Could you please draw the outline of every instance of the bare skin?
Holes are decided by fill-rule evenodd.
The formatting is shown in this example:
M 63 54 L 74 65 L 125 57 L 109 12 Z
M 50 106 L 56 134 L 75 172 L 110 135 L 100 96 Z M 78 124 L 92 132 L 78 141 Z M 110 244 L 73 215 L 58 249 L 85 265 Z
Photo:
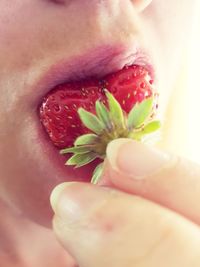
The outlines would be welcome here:
M 85 1 L 78 0 L 74 1 L 18 0 L 11 4 L 7 0 L 2 0 L 0 4 L 0 85 L 1 94 L 0 99 L 0 141 L 1 145 L 0 154 L 0 188 L 1 210 L 0 235 L 0 254 L 1 262 L 6 267 L 18 266 L 22 267 L 59 266 L 71 267 L 75 266 L 75 262 L 67 252 L 57 241 L 54 233 L 50 228 L 53 214 L 49 201 L 50 194 L 54 187 L 61 182 L 74 180 L 70 172 L 65 174 L 62 167 L 58 164 L 54 164 L 51 158 L 47 157 L 43 147 L 39 141 L 37 128 L 39 124 L 37 108 L 45 92 L 39 84 L 45 73 L 56 64 L 65 60 L 66 70 L 74 59 L 95 51 L 99 51 L 107 57 L 112 58 L 112 62 L 109 61 L 107 72 L 114 68 L 118 69 L 123 66 L 134 52 L 135 46 L 141 46 L 150 54 L 157 73 L 157 81 L 161 96 L 161 112 L 166 109 L 170 95 L 178 78 L 180 67 L 185 60 L 183 54 L 187 49 L 192 25 L 193 11 L 197 2 L 190 3 L 186 0 L 172 1 L 133 1 L 127 0 L 123 1 L 115 0 L 99 1 L 95 0 Z M 87 74 L 82 69 L 82 75 L 89 75 L 90 70 L 85 67 Z M 163 148 L 170 143 L 168 138 L 162 144 Z M 122 185 L 116 186 L 120 190 L 127 191 Z M 91 266 L 81 262 L 80 266 Z M 159 213 L 161 217 L 164 210 Z M 76 178 L 81 181 L 81 176 Z M 162 206 L 168 206 L 165 202 Z M 72 254 L 77 258 L 76 253 Z M 96 64 L 101 64 L 96 60 Z
M 200 218 L 199 214 L 200 166 L 190 161 L 136 142 L 128 139 L 117 139 L 109 144 L 107 150 L 107 157 L 103 177 L 100 183 L 104 188 L 81 183 L 64 183 L 56 187 L 52 193 L 51 201 L 55 214 L 53 223 L 55 233 L 63 245 L 75 258 L 80 266 L 87 267 L 93 266 L 102 267 L 116 266 L 137 267 L 152 267 L 156 266 L 171 267 L 181 266 L 188 267 L 197 267 L 200 263 Z

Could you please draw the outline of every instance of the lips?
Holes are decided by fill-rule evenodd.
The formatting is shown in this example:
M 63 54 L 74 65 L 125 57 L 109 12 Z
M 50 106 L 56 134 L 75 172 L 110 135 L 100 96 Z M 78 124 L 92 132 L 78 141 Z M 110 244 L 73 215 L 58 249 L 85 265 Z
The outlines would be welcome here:
M 46 94 L 58 85 L 61 84 L 73 81 L 78 81 L 86 79 L 92 76 L 93 77 L 100 78 L 110 73 L 118 71 L 127 65 L 137 64 L 146 67 L 154 78 L 154 73 L 152 64 L 151 59 L 147 53 L 133 44 L 134 45 L 129 46 L 121 45 L 112 45 L 102 46 L 92 50 L 87 51 L 84 55 L 80 55 L 69 58 L 67 60 L 63 59 L 58 59 L 51 63 L 47 63 L 50 67 L 44 65 L 43 69 L 48 69 L 39 76 L 37 81 L 30 89 L 30 93 L 26 97 L 26 102 L 31 102 L 33 106 L 38 105 Z
M 148 56 L 140 50 L 137 50 L 133 53 L 127 52 L 127 50 L 115 49 L 116 50 L 106 48 L 98 50 L 94 55 L 90 55 L 88 60 L 87 56 L 81 57 L 77 59 L 70 64 L 68 63 L 62 62 L 57 65 L 52 67 L 43 80 L 42 85 L 43 89 L 41 91 L 45 93 L 45 95 L 40 95 L 40 100 L 39 111 L 43 107 L 44 109 L 44 102 L 53 91 L 60 86 L 66 85 L 74 82 L 81 84 L 88 80 L 91 75 L 95 81 L 100 80 L 102 81 L 104 77 L 110 75 L 109 73 L 115 74 L 127 66 L 139 65 L 144 67 L 147 71 L 152 80 L 154 77 L 153 67 L 151 64 Z M 60 163 L 64 164 L 63 158 L 59 154 L 57 148 L 63 148 L 64 148 L 66 144 L 56 145 L 57 149 L 51 149 L 53 148 L 52 144 L 56 144 L 54 143 L 43 122 L 42 128 L 39 126 L 40 130 L 43 129 L 43 134 L 39 135 L 42 137 L 43 148 L 50 151 L 51 157 L 55 159 L 54 166 L 55 162 L 59 162 L 59 168 L 61 167 Z M 73 171 L 73 175 L 78 176 L 87 177 L 91 177 L 92 166 L 89 166 L 89 171 L 87 167 L 81 171 L 77 170 Z M 66 168 L 63 164 L 63 170 L 66 169 L 68 170 L 73 168 L 69 167 Z M 53 150 L 55 155 L 53 157 L 52 152 Z M 75 91 L 78 93 L 78 90 Z M 60 157 L 60 161 L 58 160 Z M 41 123 L 41 116 L 40 121 Z

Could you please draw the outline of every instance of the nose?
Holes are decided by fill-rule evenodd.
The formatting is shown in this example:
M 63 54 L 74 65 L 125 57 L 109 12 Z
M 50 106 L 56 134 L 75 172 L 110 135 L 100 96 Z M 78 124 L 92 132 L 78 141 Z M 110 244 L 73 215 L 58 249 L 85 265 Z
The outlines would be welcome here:
M 135 9 L 139 12 L 143 11 L 152 1 L 153 0 L 131 0 L 129 1 L 133 3 Z M 99 5 L 104 4 L 102 3 L 107 4 L 115 4 L 116 6 L 117 2 L 123 1 L 125 0 L 90 0 L 89 1 L 91 1 L 91 5 L 93 1 L 94 2 L 95 2 Z M 71 1 L 72 3 L 72 0 L 50 0 L 53 2 L 57 4 L 70 4 Z M 86 4 L 86 2 L 88 2 L 88 0 L 83 0 L 81 0 L 82 2 Z
M 138 12 L 142 12 L 152 1 L 153 0 L 132 0 L 133 4 L 135 8 Z

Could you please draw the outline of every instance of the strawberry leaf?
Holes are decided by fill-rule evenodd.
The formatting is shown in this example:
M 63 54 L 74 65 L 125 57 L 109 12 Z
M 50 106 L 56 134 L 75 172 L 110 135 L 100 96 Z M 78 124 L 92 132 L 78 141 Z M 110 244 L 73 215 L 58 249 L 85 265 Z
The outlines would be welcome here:
M 86 145 L 84 146 L 77 146 L 64 149 L 60 151 L 60 154 L 74 153 L 79 154 L 84 154 L 88 152 L 91 152 L 93 147 L 95 146 L 90 145 Z
M 66 164 L 67 165 L 75 166 L 76 169 L 90 163 L 97 158 L 104 160 L 106 153 L 106 147 L 111 140 L 121 137 L 126 138 L 132 138 L 139 141 L 144 141 L 145 135 L 152 133 L 160 128 L 160 121 L 152 121 L 153 105 L 154 104 L 153 97 L 147 99 L 140 103 L 138 103 L 134 106 L 129 114 L 124 113 L 119 103 L 112 94 L 107 91 L 105 93 L 107 98 L 109 109 L 101 101 L 97 100 L 95 104 L 96 110 L 96 116 L 82 108 L 78 108 L 78 113 L 83 124 L 94 133 L 85 134 L 77 138 L 74 143 L 74 147 L 67 148 L 60 151 L 61 154 L 71 153 L 75 154 L 70 157 Z M 97 184 L 102 175 L 103 169 L 103 163 L 100 163 L 94 170 L 91 183 Z
M 109 108 L 110 112 L 110 115 L 111 119 L 117 127 L 122 128 L 124 128 L 124 118 L 123 111 L 120 104 L 119 103 L 114 97 L 112 94 L 107 91 L 106 90 L 106 95 L 108 99 Z
M 154 121 L 153 121 L 144 126 L 143 130 L 141 131 L 145 134 L 149 134 L 158 130 L 161 126 L 161 125 L 160 121 L 156 121 L 158 120 Z
M 151 97 L 147 99 L 140 103 L 138 103 L 133 107 L 128 116 L 128 119 L 127 124 L 129 129 L 137 128 L 141 126 L 146 120 L 149 117 L 153 107 L 153 98 Z
M 128 135 L 130 136 L 128 137 L 135 139 L 133 140 L 141 141 L 143 136 L 148 135 L 146 134 L 150 134 L 158 130 L 161 126 L 161 125 L 160 121 L 159 121 L 155 120 L 157 121 L 152 121 L 150 122 L 138 131 L 134 131 Z
M 96 116 L 82 108 L 80 108 L 78 109 L 78 113 L 79 115 L 81 120 L 86 127 L 92 131 L 97 134 L 99 134 L 104 130 L 104 126 L 103 124 Z
M 101 177 L 103 170 L 103 163 L 101 163 L 98 165 L 97 166 L 94 171 L 93 174 L 91 181 L 91 183 L 96 184 L 97 184 L 97 183 Z
M 99 138 L 97 135 L 93 134 L 86 134 L 84 135 L 83 135 L 79 137 L 75 140 L 74 145 L 77 146 L 92 144 L 95 144 Z
M 106 128 L 111 129 L 112 129 L 112 125 L 111 120 L 109 114 L 109 112 L 104 104 L 97 100 L 96 103 L 96 111 L 97 115 L 99 118 L 104 124 Z
M 78 168 L 88 164 L 97 158 L 97 154 L 92 152 L 88 152 L 90 153 L 82 154 L 76 154 L 71 157 L 65 164 L 66 165 L 75 165 L 76 168 Z
M 142 131 L 137 131 L 135 132 L 129 133 L 128 138 L 132 138 L 132 139 L 137 141 L 141 141 L 143 135 Z

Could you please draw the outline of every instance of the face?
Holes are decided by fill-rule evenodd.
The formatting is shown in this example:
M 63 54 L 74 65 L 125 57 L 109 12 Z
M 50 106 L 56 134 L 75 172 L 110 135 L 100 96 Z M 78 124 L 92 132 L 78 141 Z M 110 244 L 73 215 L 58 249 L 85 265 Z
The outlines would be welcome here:
M 41 126 L 38 115 L 38 106 L 41 102 L 44 95 L 54 86 L 70 79 L 83 79 L 91 75 L 100 76 L 121 69 L 125 64 L 134 63 L 138 51 L 145 51 L 149 56 L 155 70 L 157 86 L 161 96 L 161 108 L 165 107 L 180 65 L 184 60 L 183 53 L 188 45 L 192 24 L 192 16 L 196 1 L 181 0 L 173 1 L 156 0 L 152 1 L 111 0 L 103 1 L 64 0 L 60 1 L 40 0 L 16 0 L 11 4 L 6 0 L 0 0 L 0 88 L 0 141 L 1 145 L 0 154 L 0 195 L 12 208 L 33 220 L 46 225 L 50 222 L 51 214 L 49 203 L 49 195 L 54 186 L 60 182 L 74 180 L 85 180 L 90 174 L 90 169 L 81 172 L 64 166 L 64 159 L 58 156 L 58 152 L 49 141 Z

